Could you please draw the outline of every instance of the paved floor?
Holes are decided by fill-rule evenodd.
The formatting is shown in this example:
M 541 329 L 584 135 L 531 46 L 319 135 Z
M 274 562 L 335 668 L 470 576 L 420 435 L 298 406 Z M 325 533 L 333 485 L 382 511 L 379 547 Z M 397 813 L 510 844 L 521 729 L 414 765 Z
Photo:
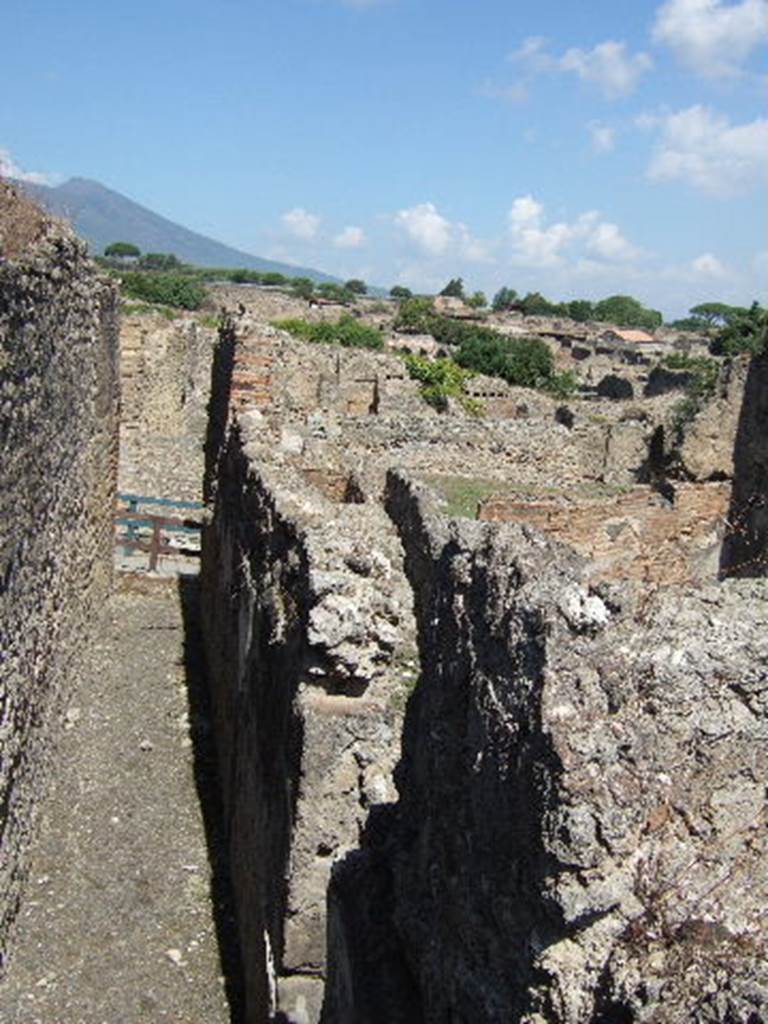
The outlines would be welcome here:
M 227 968 L 235 961 L 225 875 L 216 856 L 217 829 L 211 741 L 200 677 L 193 618 L 195 581 L 184 582 L 185 602 L 175 581 L 124 581 L 105 609 L 100 638 L 91 651 L 68 710 L 53 785 L 43 805 L 27 891 L 12 946 L 8 973 L 0 989 L 1 1024 L 147 1024 L 166 1021 L 187 1024 L 222 1024 L 240 1019 L 237 983 Z

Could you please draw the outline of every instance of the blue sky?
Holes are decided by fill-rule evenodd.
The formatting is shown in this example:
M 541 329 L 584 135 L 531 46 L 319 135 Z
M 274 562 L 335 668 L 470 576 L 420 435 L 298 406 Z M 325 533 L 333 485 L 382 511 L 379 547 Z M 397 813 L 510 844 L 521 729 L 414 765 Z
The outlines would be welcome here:
M 743 303 L 768 297 L 767 119 L 765 109 L 768 0 L 669 0 L 634 3 L 478 0 L 475 4 L 450 0 L 224 0 L 214 5 L 193 0 L 136 0 L 130 5 L 5 0 L 3 90 L 0 106 L 0 171 L 60 181 L 72 176 L 90 177 L 191 228 L 254 253 L 381 284 L 433 290 L 460 274 L 470 289 L 539 290 L 553 299 L 627 292 L 675 317 L 700 300 L 713 299 Z

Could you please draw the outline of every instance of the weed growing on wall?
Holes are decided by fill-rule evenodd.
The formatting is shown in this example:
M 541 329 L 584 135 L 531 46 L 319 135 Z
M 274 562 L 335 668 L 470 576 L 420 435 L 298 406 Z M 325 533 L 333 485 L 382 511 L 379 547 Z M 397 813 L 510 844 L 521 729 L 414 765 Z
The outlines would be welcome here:
M 706 401 L 714 395 L 719 377 L 719 365 L 715 360 L 705 357 L 693 357 L 683 353 L 673 353 L 662 359 L 662 365 L 671 370 L 684 371 L 692 373 L 692 379 L 686 390 L 685 397 L 675 406 L 673 424 L 678 432 L 696 416 Z

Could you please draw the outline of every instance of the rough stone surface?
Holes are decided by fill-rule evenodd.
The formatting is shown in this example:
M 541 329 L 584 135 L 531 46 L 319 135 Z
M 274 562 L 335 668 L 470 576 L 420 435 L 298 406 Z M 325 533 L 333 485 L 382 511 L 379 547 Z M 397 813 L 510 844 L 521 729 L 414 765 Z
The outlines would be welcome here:
M 112 543 L 112 516 L 116 478 L 118 381 L 116 296 L 112 285 L 94 271 L 83 246 L 63 229 L 40 218 L 25 244 L 7 248 L 10 257 L 0 264 L 0 661 L 0 957 L 18 906 L 24 877 L 23 856 L 46 775 L 48 751 L 55 737 L 56 714 L 72 686 L 81 650 L 89 635 L 94 612 L 110 588 Z M 15 209 L 12 190 L 0 183 L 3 204 L 3 234 L 7 245 Z
M 393 799 L 392 770 L 398 756 L 402 710 L 415 667 L 415 641 L 410 590 L 403 575 L 402 552 L 396 535 L 381 506 L 357 502 L 335 505 L 291 466 L 271 466 L 272 444 L 264 435 L 262 416 L 246 412 L 229 421 L 208 448 L 218 474 L 210 486 L 215 499 L 212 521 L 204 533 L 202 578 L 204 622 L 231 858 L 246 979 L 248 1021 L 259 1022 L 278 1010 L 296 1024 L 318 1021 L 325 964 L 325 894 L 332 864 L 356 845 L 369 807 Z
M 764 354 L 751 360 L 747 372 L 735 442 L 733 491 L 728 517 L 728 533 L 722 554 L 721 569 L 723 575 L 750 577 L 768 576 L 768 443 L 768 355 Z
M 700 481 L 725 477 L 732 478 L 734 471 L 734 457 L 739 420 L 744 404 L 744 393 L 749 364 L 748 357 L 739 357 L 729 364 L 721 375 L 715 395 L 705 403 L 691 421 L 682 427 L 681 434 L 673 448 L 673 455 L 679 472 L 690 480 Z
M 225 325 L 213 369 L 204 490 L 211 516 L 204 543 L 204 609 L 229 837 L 250 1019 L 333 1024 L 434 1021 L 569 1024 L 672 1020 L 747 1021 L 749 1001 L 763 1013 L 761 834 L 752 827 L 767 746 L 760 712 L 765 616 L 762 583 L 714 584 L 735 467 L 748 465 L 738 455 L 739 365 L 727 372 L 714 399 L 729 409 L 720 437 L 702 426 L 712 410 L 706 404 L 669 452 L 677 394 L 621 400 L 574 400 L 565 408 L 544 395 L 475 378 L 474 395 L 489 404 L 480 421 L 453 404 L 444 416 L 428 407 L 393 355 L 302 344 L 265 322 L 256 299 Z M 638 397 L 665 346 L 614 349 L 586 332 L 585 377 L 626 376 Z M 414 479 L 433 480 L 470 517 L 483 495 L 538 509 L 535 526 L 440 519 Z M 395 804 L 389 773 L 397 757 L 400 713 L 418 660 L 424 668 L 407 713 Z M 738 776 L 732 810 L 722 813 L 719 792 Z M 410 603 L 416 610 L 420 659 L 414 654 Z M 761 456 L 749 462 L 753 488 L 762 470 Z M 727 984 L 719 975 L 726 958 L 733 970 Z M 537 524 L 573 547 L 547 539 Z M 393 463 L 412 474 L 389 476 Z
M 529 523 L 545 531 L 548 535 L 572 546 L 589 560 L 588 575 L 593 582 L 631 578 L 655 584 L 713 581 L 718 577 L 732 484 L 723 482 L 670 486 L 665 496 L 648 487 L 634 489 L 607 499 L 585 500 L 556 498 L 490 497 L 480 504 L 477 517 L 482 520 Z
M 122 402 L 119 478 L 121 491 L 181 500 L 200 500 L 204 465 L 203 450 L 206 428 L 212 357 L 216 330 L 202 325 L 191 315 L 180 317 L 170 322 L 159 314 L 135 313 L 122 318 L 120 334 L 120 370 Z
M 384 826 L 370 818 L 361 848 L 336 867 L 329 900 L 330 966 L 323 1020 L 331 1024 L 403 1021 L 581 1024 L 615 1021 L 761 1021 L 768 1012 L 768 972 L 766 968 L 765 773 L 768 762 L 765 665 L 768 654 L 768 595 L 762 582 L 730 582 L 697 591 L 588 588 L 579 559 L 530 528 L 441 520 L 420 488 L 392 474 L 387 505 L 403 539 L 418 619 L 422 674 L 407 711 L 397 788 L 401 797 Z

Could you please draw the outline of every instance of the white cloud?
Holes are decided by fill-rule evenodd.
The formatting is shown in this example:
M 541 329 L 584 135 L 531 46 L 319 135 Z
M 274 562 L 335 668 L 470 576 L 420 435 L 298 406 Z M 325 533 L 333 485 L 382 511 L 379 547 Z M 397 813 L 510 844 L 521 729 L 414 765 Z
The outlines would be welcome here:
M 527 195 L 514 200 L 508 215 L 509 236 L 512 244 L 511 260 L 517 265 L 544 268 L 563 264 L 566 249 L 573 248 L 592 254 L 608 263 L 628 263 L 640 257 L 643 253 L 622 235 L 617 225 L 601 220 L 597 211 L 589 211 L 582 214 L 573 222 L 558 222 L 549 225 L 545 224 L 544 207 L 533 196 Z
M 586 51 L 576 48 L 569 49 L 558 62 L 561 70 L 575 72 L 582 80 L 595 84 L 607 98 L 617 98 L 633 92 L 641 76 L 652 68 L 653 62 L 647 53 L 628 54 L 624 43 L 609 40 L 595 46 L 592 50 Z
M 669 46 L 684 64 L 700 74 L 710 77 L 735 75 L 752 50 L 762 41 L 768 38 L 768 0 L 743 0 L 739 3 L 727 5 L 718 0 L 668 0 L 658 9 L 652 35 L 656 42 Z
M 363 246 L 366 242 L 366 237 L 362 228 L 355 226 L 346 226 L 341 232 L 334 237 L 333 244 L 339 248 L 354 249 Z
M 759 119 L 740 125 L 731 125 L 727 117 L 697 105 L 656 119 L 646 118 L 645 125 L 657 124 L 661 132 L 659 144 L 647 170 L 648 177 L 653 181 L 679 180 L 713 194 L 728 195 L 749 184 L 768 168 L 768 119 Z
M 597 153 L 604 153 L 611 152 L 615 147 L 615 130 L 610 127 L 602 125 L 596 122 L 592 122 L 587 126 L 590 133 L 593 150 Z
M 643 52 L 628 54 L 625 42 L 607 40 L 594 46 L 590 51 L 573 47 L 559 57 L 547 51 L 544 37 L 530 37 L 525 39 L 520 47 L 508 56 L 508 60 L 521 69 L 522 79 L 508 86 L 498 86 L 487 82 L 482 93 L 495 98 L 518 100 L 526 98 L 530 83 L 536 76 L 555 73 L 576 73 L 583 81 L 593 84 L 609 99 L 615 99 L 633 92 L 641 76 L 653 67 L 652 57 Z
M 623 237 L 617 225 L 606 222 L 602 222 L 597 225 L 587 241 L 587 249 L 601 258 L 610 262 L 628 262 L 637 259 L 641 254 L 640 250 Z
M 543 71 L 551 69 L 554 63 L 553 58 L 546 51 L 546 38 L 539 36 L 532 36 L 526 38 L 518 49 L 509 54 L 508 60 L 513 63 L 519 63 L 525 65 L 528 70 Z
M 25 171 L 17 164 L 8 150 L 4 148 L 0 148 L 0 177 L 12 178 L 24 182 L 35 184 L 47 185 L 52 183 L 54 177 L 43 172 Z
M 320 218 L 300 207 L 296 207 L 282 215 L 281 220 L 289 232 L 295 237 L 305 241 L 314 239 L 317 235 L 320 223 Z
M 425 251 L 433 255 L 441 255 L 448 249 L 451 243 L 452 229 L 451 223 L 438 212 L 434 204 L 430 202 L 426 202 L 407 209 L 400 210 L 395 217 L 395 222 L 405 231 L 409 238 Z
M 514 231 L 538 228 L 543 214 L 543 206 L 530 195 L 514 199 L 509 215 L 510 228 Z
M 727 276 L 728 272 L 725 266 L 711 253 L 704 253 L 692 261 L 691 266 L 695 274 L 705 277 L 720 278 Z
M 439 260 L 445 258 L 465 260 L 470 263 L 494 263 L 493 245 L 474 236 L 467 225 L 461 222 L 452 222 L 440 214 L 433 203 L 427 202 L 399 211 L 394 218 L 395 223 L 416 246 L 432 260 Z

